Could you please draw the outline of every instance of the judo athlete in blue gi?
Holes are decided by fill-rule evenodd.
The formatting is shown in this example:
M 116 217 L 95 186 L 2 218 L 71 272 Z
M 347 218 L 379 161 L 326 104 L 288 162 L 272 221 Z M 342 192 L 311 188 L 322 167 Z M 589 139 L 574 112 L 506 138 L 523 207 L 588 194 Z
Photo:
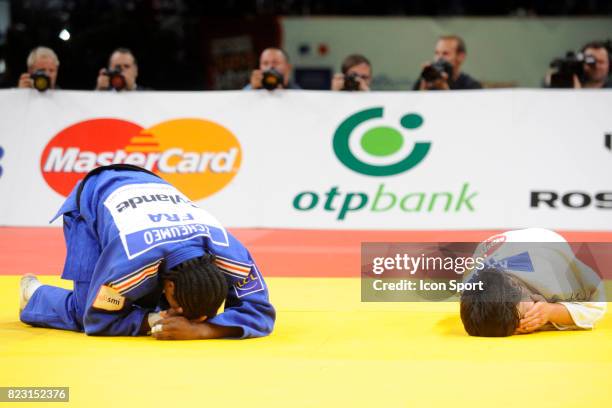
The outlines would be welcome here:
M 208 213 L 199 208 L 175 188 L 154 174 L 131 165 L 111 165 L 94 170 L 73 190 L 54 219 L 63 216 L 67 254 L 62 278 L 74 281 L 73 291 L 42 284 L 32 275 L 22 277 L 20 320 L 33 326 L 82 331 L 90 335 L 135 336 L 149 332 L 157 339 L 247 338 L 265 336 L 273 330 L 275 311 L 269 300 L 267 287 L 249 252 Z M 224 312 L 216 314 L 224 301 Z

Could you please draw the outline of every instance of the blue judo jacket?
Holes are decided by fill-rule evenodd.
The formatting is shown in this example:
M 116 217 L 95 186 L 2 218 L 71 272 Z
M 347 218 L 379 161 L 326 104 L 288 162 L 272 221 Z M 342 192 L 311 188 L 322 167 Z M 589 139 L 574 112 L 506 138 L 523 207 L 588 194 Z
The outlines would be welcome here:
M 175 188 L 157 176 L 146 172 L 110 168 L 91 174 L 73 190 L 54 219 L 63 215 L 67 254 L 62 278 L 75 281 L 75 288 L 88 287 L 82 318 L 84 332 L 90 334 L 115 336 L 138 335 L 142 321 L 153 308 L 144 305 L 147 298 L 160 299 L 161 285 L 158 276 L 162 267 L 172 268 L 189 259 L 209 253 L 216 256 L 215 262 L 225 275 L 229 289 L 223 312 L 207 321 L 216 325 L 242 328 L 242 338 L 265 336 L 272 331 L 275 319 L 275 311 L 269 300 L 267 285 L 247 249 L 207 212 L 199 208 Z

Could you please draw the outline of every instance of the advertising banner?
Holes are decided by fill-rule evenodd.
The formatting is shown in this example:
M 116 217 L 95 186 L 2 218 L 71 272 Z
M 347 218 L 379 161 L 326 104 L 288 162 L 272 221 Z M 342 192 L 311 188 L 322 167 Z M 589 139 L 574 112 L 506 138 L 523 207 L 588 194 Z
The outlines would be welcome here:
M 151 92 L 118 93 L 58 91 L 41 94 L 32 90 L 6 90 L 0 92 L 0 226 L 45 226 L 75 185 L 89 171 L 104 164 L 127 163 L 144 167 L 163 177 L 187 197 L 218 218 L 223 225 L 235 227 L 398 230 L 409 229 L 508 229 L 532 226 L 572 230 L 610 230 L 612 226 L 612 152 L 606 142 L 612 129 L 612 91 L 512 90 L 419 93 L 405 92 L 340 93 L 307 91 Z

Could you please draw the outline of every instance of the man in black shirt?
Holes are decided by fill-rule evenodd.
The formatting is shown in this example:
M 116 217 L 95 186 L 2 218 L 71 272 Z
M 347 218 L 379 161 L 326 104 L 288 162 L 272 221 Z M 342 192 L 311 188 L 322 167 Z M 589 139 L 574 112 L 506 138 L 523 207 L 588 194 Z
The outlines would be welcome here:
M 423 68 L 432 67 L 437 62 L 441 62 L 446 61 L 449 65 L 449 72 L 443 71 L 435 78 L 424 79 L 422 75 L 414 85 L 413 90 L 449 90 L 482 89 L 482 84 L 467 74 L 461 72 L 460 68 L 466 57 L 466 48 L 465 43 L 462 38 L 456 35 L 440 36 L 436 44 L 434 56 L 434 63 L 426 64 Z
M 242 89 L 246 90 L 261 89 L 266 87 L 264 82 L 269 81 L 265 78 L 271 75 L 275 77 L 279 76 L 280 78 L 274 80 L 275 83 L 268 84 L 267 89 L 302 89 L 299 85 L 291 79 L 292 66 L 289 61 L 287 53 L 282 49 L 274 47 L 268 47 L 261 53 L 259 61 L 259 68 L 252 71 L 249 83 Z

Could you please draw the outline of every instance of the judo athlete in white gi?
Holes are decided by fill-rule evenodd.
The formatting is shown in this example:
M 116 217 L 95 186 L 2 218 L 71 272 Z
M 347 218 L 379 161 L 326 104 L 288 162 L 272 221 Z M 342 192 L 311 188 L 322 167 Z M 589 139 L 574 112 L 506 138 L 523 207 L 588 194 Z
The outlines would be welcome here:
M 32 275 L 22 278 L 20 319 L 29 325 L 85 332 L 90 335 L 135 336 L 150 331 L 158 339 L 200 339 L 225 337 L 242 338 L 265 336 L 273 330 L 275 311 L 269 300 L 267 287 L 249 252 L 209 214 L 195 205 L 174 187 L 152 173 L 131 165 L 111 165 L 94 170 L 73 190 L 54 219 L 63 215 L 67 255 L 62 277 L 74 281 L 74 290 L 42 285 Z M 217 315 L 217 310 L 224 301 L 224 311 Z
M 485 268 L 472 271 L 463 278 L 470 282 L 482 282 L 483 290 L 465 290 L 461 296 L 460 314 L 466 331 L 473 336 L 498 337 L 530 333 L 539 330 L 563 330 L 592 329 L 596 321 L 604 315 L 607 306 L 603 281 L 592 268 L 577 259 L 567 241 L 557 233 L 544 229 L 533 228 L 503 233 L 492 237 L 480 244 L 473 257 L 485 257 Z

